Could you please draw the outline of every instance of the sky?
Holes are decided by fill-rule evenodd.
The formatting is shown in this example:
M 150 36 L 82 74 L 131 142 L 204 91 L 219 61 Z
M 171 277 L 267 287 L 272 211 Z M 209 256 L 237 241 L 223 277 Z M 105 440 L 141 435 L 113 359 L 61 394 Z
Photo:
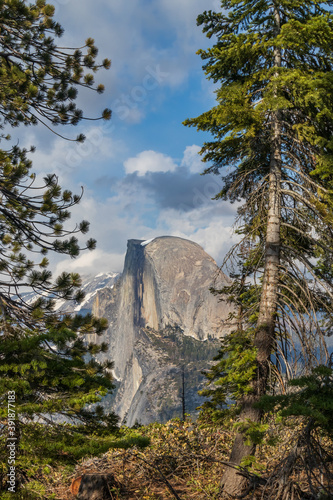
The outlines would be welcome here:
M 186 118 L 195 117 L 215 105 L 214 85 L 206 79 L 197 50 L 208 47 L 213 41 L 207 39 L 196 24 L 196 16 L 205 10 L 219 10 L 219 0 L 66 0 L 54 0 L 55 18 L 64 28 L 65 34 L 57 43 L 62 46 L 77 47 L 83 45 L 86 38 L 93 37 L 99 50 L 99 59 L 110 58 L 112 62 L 111 68 L 97 73 L 95 82 L 105 84 L 105 92 L 101 95 L 86 91 L 79 93 L 78 105 L 83 109 L 85 117 L 97 117 L 106 106 L 112 110 L 112 118 L 110 122 L 82 121 L 77 127 L 68 127 L 60 132 L 72 138 L 82 131 L 87 138 L 84 144 L 66 141 L 39 126 L 17 131 L 22 146 L 36 145 L 36 151 L 31 157 L 38 178 L 48 173 L 57 173 L 61 187 L 78 192 L 84 187 L 84 194 L 80 205 L 73 209 L 71 224 L 86 218 L 90 223 L 89 236 L 97 239 L 97 249 L 92 252 L 83 252 L 77 260 L 52 257 L 51 263 L 56 273 L 69 270 L 86 274 L 122 270 L 128 239 L 149 239 L 164 235 L 178 236 L 197 242 L 220 264 L 235 238 L 232 227 L 236 214 L 236 207 L 226 202 L 211 199 L 223 186 L 218 176 L 199 174 L 205 169 L 198 153 L 203 142 L 211 137 L 181 124 Z

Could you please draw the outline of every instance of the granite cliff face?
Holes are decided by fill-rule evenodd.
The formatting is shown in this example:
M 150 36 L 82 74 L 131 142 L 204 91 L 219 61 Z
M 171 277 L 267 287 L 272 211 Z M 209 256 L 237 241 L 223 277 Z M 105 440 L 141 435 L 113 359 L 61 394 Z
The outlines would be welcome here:
M 231 307 L 210 293 L 209 287 L 226 285 L 229 281 L 227 277 L 220 273 L 214 260 L 196 243 L 177 237 L 160 237 L 148 242 L 129 239 L 123 274 L 111 288 L 103 288 L 97 293 L 92 312 L 109 320 L 109 328 L 102 338 L 93 340 L 108 342 L 109 350 L 100 357 L 114 360 L 114 371 L 117 387 L 111 399 L 103 403 L 112 407 L 131 426 L 137 421 L 144 424 L 157 420 L 162 421 L 175 416 L 181 416 L 182 379 L 183 366 L 185 374 L 185 397 L 186 411 L 191 412 L 202 402 L 196 392 L 204 380 L 201 373 L 218 349 L 218 339 L 230 331 L 231 326 L 227 320 Z

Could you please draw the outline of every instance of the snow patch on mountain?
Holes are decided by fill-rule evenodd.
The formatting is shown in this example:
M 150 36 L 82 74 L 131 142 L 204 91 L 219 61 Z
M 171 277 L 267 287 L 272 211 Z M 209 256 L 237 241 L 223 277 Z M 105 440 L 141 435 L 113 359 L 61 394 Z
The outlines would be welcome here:
M 121 275 L 121 273 L 113 272 L 108 272 L 106 273 L 100 273 L 95 276 L 91 275 L 81 276 L 82 282 L 81 289 L 85 292 L 85 297 L 80 304 L 70 300 L 59 299 L 55 300 L 54 311 L 64 313 L 80 313 L 86 314 L 91 312 L 96 293 L 105 288 L 112 288 Z M 24 295 L 24 298 L 27 303 L 33 303 L 39 296 L 31 292 L 30 292 Z

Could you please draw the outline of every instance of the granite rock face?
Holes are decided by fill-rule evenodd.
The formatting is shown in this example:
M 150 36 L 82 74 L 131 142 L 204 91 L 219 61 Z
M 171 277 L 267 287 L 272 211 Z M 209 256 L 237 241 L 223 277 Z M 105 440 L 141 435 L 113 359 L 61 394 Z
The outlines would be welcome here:
M 101 359 L 110 359 L 114 361 L 114 375 L 117 382 L 117 387 L 111 399 L 107 399 L 104 404 L 112 407 L 129 426 L 138 421 L 143 424 L 155 421 L 163 421 L 176 416 L 181 416 L 182 398 L 182 376 L 185 380 L 185 403 L 187 412 L 192 412 L 202 401 L 196 393 L 204 381 L 200 371 L 206 368 L 218 349 L 218 340 L 233 328 L 227 320 L 232 307 L 209 292 L 210 287 L 221 287 L 231 281 L 220 272 L 214 260 L 196 243 L 178 237 L 158 237 L 151 241 L 129 240 L 123 274 L 115 283 L 112 289 L 107 287 L 97 292 L 92 313 L 108 319 L 109 327 L 103 337 L 94 339 L 98 342 L 107 342 L 109 346 L 108 352 L 99 355 Z

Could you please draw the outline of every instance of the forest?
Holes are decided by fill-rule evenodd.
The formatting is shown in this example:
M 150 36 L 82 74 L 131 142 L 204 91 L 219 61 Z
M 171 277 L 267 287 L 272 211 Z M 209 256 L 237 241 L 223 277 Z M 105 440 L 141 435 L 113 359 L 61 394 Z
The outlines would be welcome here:
M 111 64 L 109 59 L 98 60 L 98 50 L 92 37 L 79 48 L 62 48 L 57 42 L 64 30 L 56 20 L 55 8 L 44 1 L 0 0 L 0 142 L 0 420 L 0 499 L 11 499 L 185 499 L 273 498 L 278 500 L 333 499 L 333 357 L 330 340 L 333 326 L 333 25 L 332 0 L 221 0 L 219 12 L 208 10 L 198 16 L 197 23 L 210 42 L 210 47 L 199 51 L 206 78 L 214 85 L 215 105 L 197 117 L 184 119 L 184 124 L 206 134 L 200 153 L 204 175 L 215 174 L 224 185 L 214 198 L 217 206 L 223 200 L 237 207 L 234 225 L 238 241 L 227 253 L 221 268 L 231 279 L 227 287 L 210 289 L 217 298 L 224 296 L 233 307 L 234 330 L 224 336 L 205 376 L 207 381 L 200 394 L 206 397 L 195 420 L 187 413 L 166 423 L 119 425 L 118 415 L 99 404 L 113 389 L 112 360 L 99 361 L 97 355 L 107 351 L 106 343 L 95 341 L 108 329 L 107 321 L 92 314 L 59 314 L 55 306 L 58 299 L 80 303 L 85 298 L 79 273 L 68 271 L 54 277 L 50 255 L 77 256 L 95 249 L 96 239 L 81 240 L 89 231 L 89 221 L 71 222 L 71 213 L 84 198 L 84 192 L 76 194 L 60 185 L 56 171 L 42 178 L 34 172 L 31 150 L 13 142 L 8 130 L 36 126 L 67 141 L 82 143 L 86 137 L 80 133 L 75 138 L 58 132 L 86 120 L 110 121 L 112 111 L 106 107 L 92 119 L 77 105 L 79 92 L 103 94 L 105 86 L 95 81 Z M 182 362 L 197 364 L 215 350 L 188 339 L 182 343 Z M 178 356 L 177 329 L 166 334 L 150 332 L 157 347 L 166 347 L 170 358 Z M 34 301 L 25 300 L 27 290 L 35 293 Z

